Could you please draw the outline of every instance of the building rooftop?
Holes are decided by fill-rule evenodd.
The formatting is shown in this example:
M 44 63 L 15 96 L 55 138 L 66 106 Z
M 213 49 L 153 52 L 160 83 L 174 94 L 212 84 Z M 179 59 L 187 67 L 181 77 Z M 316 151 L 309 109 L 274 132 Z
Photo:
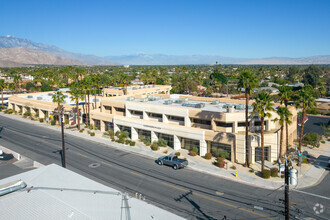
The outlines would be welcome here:
M 52 92 L 48 92 L 50 93 L 38 93 L 28 94 L 24 96 L 20 96 L 23 98 L 34 100 L 44 101 L 48 102 L 52 102 L 52 97 L 54 93 Z M 64 104 L 73 105 L 75 105 L 75 102 L 73 101 L 71 101 L 71 95 L 67 93 L 62 93 L 65 95 Z M 95 99 L 95 97 L 90 95 L 90 103 L 94 103 Z M 85 103 L 85 101 L 81 100 L 80 99 L 79 104 L 81 104 Z M 100 102 L 100 101 L 97 97 L 96 102 Z M 87 102 L 88 104 L 88 100 L 86 100 L 86 104 Z
M 227 112 L 228 107 L 229 108 L 233 108 L 233 112 L 245 112 L 245 105 L 243 104 L 229 103 L 221 102 L 217 100 L 211 101 L 201 101 L 189 99 L 188 97 L 182 98 L 178 98 L 178 95 L 171 95 L 170 98 L 161 97 L 157 96 L 147 95 L 146 97 L 142 98 L 136 98 L 132 96 L 128 97 L 119 97 L 113 100 L 120 101 L 132 102 L 141 103 L 154 105 L 165 106 L 169 106 L 185 108 L 192 109 L 198 109 L 206 111 L 219 112 Z M 249 111 L 252 111 L 252 106 L 249 105 Z
M 52 164 L 47 166 L 36 169 L 7 178 L 0 180 L 0 185 L 8 184 L 13 181 L 21 180 L 25 182 L 27 186 L 20 190 L 4 195 L 0 197 L 0 214 L 2 219 L 60 219 L 121 219 L 123 197 L 121 192 L 96 182 L 55 164 Z M 132 219 L 184 219 L 167 211 L 137 199 L 133 198 L 128 199 L 129 212 Z

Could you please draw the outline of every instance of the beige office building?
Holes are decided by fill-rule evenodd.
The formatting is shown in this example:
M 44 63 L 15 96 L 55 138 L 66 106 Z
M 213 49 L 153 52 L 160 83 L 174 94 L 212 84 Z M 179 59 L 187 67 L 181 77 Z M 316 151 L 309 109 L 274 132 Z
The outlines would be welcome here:
M 115 131 L 122 130 L 128 131 L 131 139 L 136 140 L 143 138 L 150 138 L 152 142 L 161 138 L 166 140 L 169 146 L 176 150 L 183 149 L 191 150 L 193 147 L 197 147 L 199 155 L 203 156 L 208 152 L 214 154 L 218 151 L 227 151 L 228 155 L 227 159 L 241 163 L 245 163 L 245 107 L 245 100 L 220 99 L 185 96 L 163 95 L 158 94 L 150 95 L 132 95 L 122 95 L 114 97 L 103 97 L 101 100 L 101 108 L 91 111 L 91 120 L 102 132 L 111 129 Z M 269 161 L 273 161 L 277 159 L 279 153 L 280 143 L 280 127 L 278 123 L 273 121 L 277 116 L 275 112 L 272 112 L 272 117 L 265 120 L 265 159 Z M 250 129 L 249 142 L 250 159 L 253 163 L 261 158 L 260 128 L 261 128 L 260 118 L 256 116 L 251 116 L 249 122 Z M 289 143 L 292 145 L 297 133 L 297 113 L 295 109 L 290 107 L 290 110 L 294 116 L 292 118 L 292 123 L 289 127 Z M 249 106 L 250 113 L 252 111 L 251 105 Z M 285 139 L 283 139 L 283 146 L 285 143 Z

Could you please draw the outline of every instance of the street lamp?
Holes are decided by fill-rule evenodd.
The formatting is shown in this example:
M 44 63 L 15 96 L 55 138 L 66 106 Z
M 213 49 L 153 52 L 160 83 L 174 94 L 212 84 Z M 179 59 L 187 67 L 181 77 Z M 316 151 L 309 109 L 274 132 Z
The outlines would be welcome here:
M 61 112 L 59 113 L 60 115 L 61 130 L 62 138 L 62 167 L 66 168 L 65 153 L 65 149 L 64 134 L 63 119 L 63 113 L 64 109 L 63 105 L 60 106 Z

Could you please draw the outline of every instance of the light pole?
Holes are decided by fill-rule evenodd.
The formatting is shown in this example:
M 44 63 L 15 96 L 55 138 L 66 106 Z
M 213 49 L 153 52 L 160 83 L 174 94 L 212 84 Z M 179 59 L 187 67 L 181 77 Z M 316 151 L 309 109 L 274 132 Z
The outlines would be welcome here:
M 62 104 L 60 107 L 61 111 L 60 116 L 61 120 L 60 118 L 61 126 L 62 142 L 62 167 L 66 168 L 65 153 L 65 149 L 64 134 L 63 119 L 63 114 L 64 108 Z

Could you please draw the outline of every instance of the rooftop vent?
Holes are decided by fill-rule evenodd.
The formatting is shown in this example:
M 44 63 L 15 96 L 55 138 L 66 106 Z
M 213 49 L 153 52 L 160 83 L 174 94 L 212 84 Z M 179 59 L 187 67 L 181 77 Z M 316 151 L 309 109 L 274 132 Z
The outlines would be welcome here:
M 148 98 L 143 98 L 139 101 L 142 102 L 147 102 L 148 100 Z
M 133 101 L 135 99 L 134 96 L 131 96 L 127 98 L 127 101 Z
M 169 105 L 173 103 L 173 101 L 171 100 L 165 100 L 164 103 L 165 105 Z

